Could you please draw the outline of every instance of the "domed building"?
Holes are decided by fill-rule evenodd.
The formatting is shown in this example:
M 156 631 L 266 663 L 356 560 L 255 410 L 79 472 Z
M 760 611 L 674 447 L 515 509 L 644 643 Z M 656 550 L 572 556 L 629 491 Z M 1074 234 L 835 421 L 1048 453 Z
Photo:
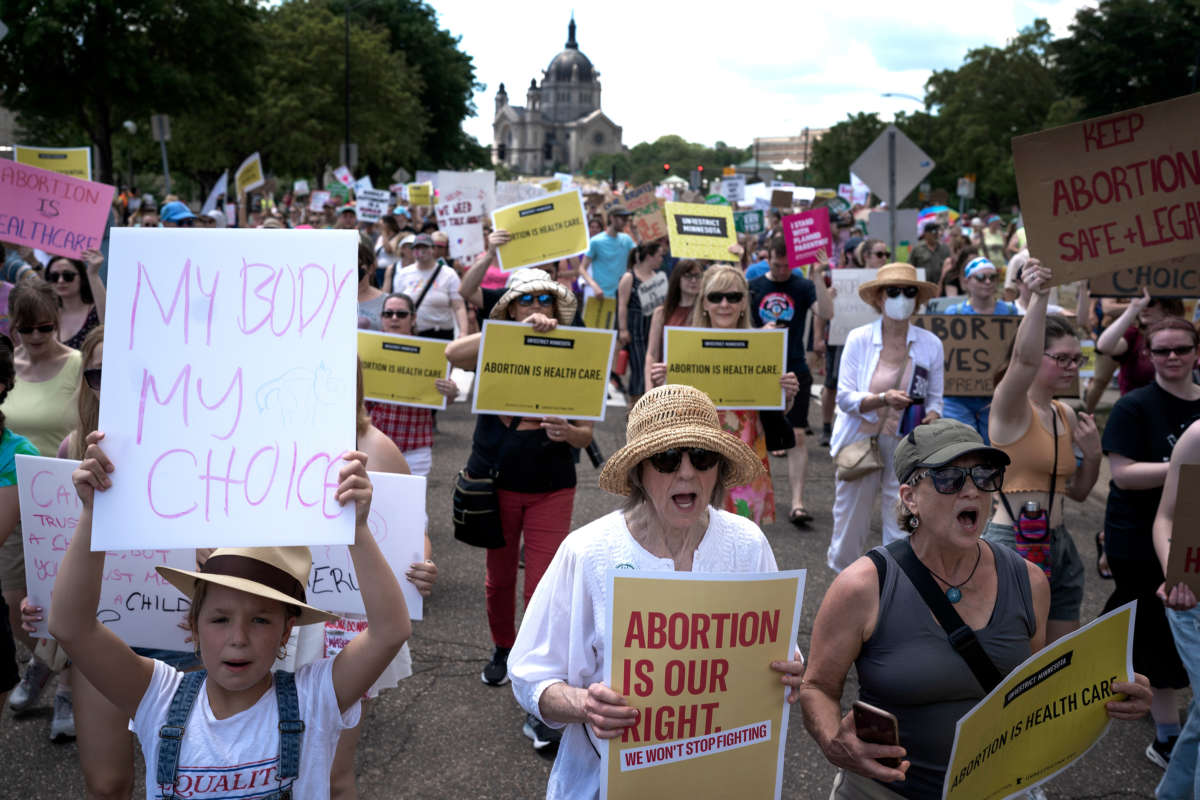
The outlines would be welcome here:
M 524 107 L 510 105 L 505 85 L 501 82 L 495 100 L 493 163 L 505 163 L 519 174 L 549 174 L 555 171 L 579 172 L 594 154 L 622 152 L 621 129 L 600 110 L 601 89 L 598 72 L 586 55 L 580 51 L 576 38 L 576 25 L 572 15 L 568 28 L 568 37 L 564 50 L 552 59 L 539 85 L 536 79 L 531 79 Z

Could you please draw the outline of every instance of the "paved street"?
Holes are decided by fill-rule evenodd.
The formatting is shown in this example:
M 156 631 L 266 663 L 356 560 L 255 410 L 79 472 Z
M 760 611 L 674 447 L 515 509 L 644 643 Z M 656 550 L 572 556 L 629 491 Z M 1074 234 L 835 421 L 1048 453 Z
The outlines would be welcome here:
M 428 494 L 431 530 L 440 577 L 433 597 L 426 602 L 426 620 L 416 623 L 412 646 L 416 674 L 380 699 L 368 713 L 358 759 L 358 785 L 363 798 L 533 798 L 542 796 L 552 760 L 535 753 L 520 729 L 523 716 L 508 689 L 482 685 L 478 674 L 491 653 L 483 602 L 484 553 L 453 541 L 449 515 L 451 479 L 467 458 L 472 428 L 469 407 L 461 403 L 439 415 L 434 467 Z M 5 768 L 0 797 L 27 800 L 57 800 L 84 795 L 75 744 L 55 745 L 48 741 L 51 694 L 49 690 L 37 712 L 15 720 L 7 709 L 0 718 L 0 750 Z M 1161 771 L 1149 763 L 1142 752 L 1154 733 L 1151 722 L 1115 723 L 1106 738 L 1078 764 L 1051 784 L 1046 794 L 1053 798 L 1150 798 Z M 809 569 L 799 644 L 807 651 L 814 613 L 833 576 L 823 561 L 830 531 L 833 485 L 830 457 L 812 442 L 806 500 L 816 519 L 809 531 L 799 531 L 785 521 L 765 526 L 781 569 Z M 783 797 L 826 798 L 834 772 L 804 729 L 798 712 L 790 721 Z M 1104 504 L 1095 495 L 1084 504 L 1069 503 L 1068 521 L 1088 568 L 1085 620 L 1100 611 L 1111 585 L 1095 576 L 1092 534 L 1101 525 Z M 576 527 L 614 508 L 618 500 L 596 488 L 597 473 L 584 458 L 573 519 Z M 623 443 L 624 408 L 615 408 L 597 429 L 597 441 L 607 456 Z M 777 498 L 787 501 L 786 462 L 772 459 Z M 812 418 L 819 421 L 819 407 L 813 402 Z M 141 761 L 135 797 L 141 790 Z M 786 518 L 785 501 L 776 508 Z M 847 698 L 856 690 L 848 681 Z

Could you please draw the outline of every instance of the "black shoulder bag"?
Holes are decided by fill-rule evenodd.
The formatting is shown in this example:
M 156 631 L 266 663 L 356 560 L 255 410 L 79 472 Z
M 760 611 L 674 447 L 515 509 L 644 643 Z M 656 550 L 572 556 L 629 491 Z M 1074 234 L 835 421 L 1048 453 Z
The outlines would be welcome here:
M 461 469 L 455 479 L 452 500 L 452 516 L 455 538 L 469 545 L 490 549 L 502 548 L 505 544 L 499 511 L 499 505 L 495 482 L 499 472 L 493 465 L 486 476 L 470 477 L 465 469 Z M 508 426 L 508 430 L 515 430 L 521 418 L 514 416 Z

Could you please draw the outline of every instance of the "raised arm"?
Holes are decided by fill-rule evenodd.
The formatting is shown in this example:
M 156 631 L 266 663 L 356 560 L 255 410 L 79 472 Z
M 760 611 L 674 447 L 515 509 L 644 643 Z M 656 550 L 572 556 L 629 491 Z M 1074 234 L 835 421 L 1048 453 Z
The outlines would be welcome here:
M 1133 298 L 1130 303 L 1118 318 L 1101 333 L 1096 342 L 1096 351 L 1114 358 L 1120 358 L 1128 352 L 1129 344 L 1124 335 L 1128 329 L 1137 323 L 1138 315 L 1150 304 L 1151 298 L 1147 287 L 1143 287 L 1143 295 Z
M 1026 313 L 1019 324 L 1012 356 L 1003 378 L 995 389 L 990 416 L 991 437 L 1006 444 L 1012 440 L 998 434 L 996 425 L 1002 431 L 1008 427 L 1024 428 L 1030 413 L 1027 396 L 1043 360 L 1045 349 L 1045 319 L 1052 272 L 1035 258 L 1030 258 L 1022 272 L 1022 280 L 1033 293 Z
M 462 298 L 477 307 L 482 307 L 483 299 L 481 285 L 487 271 L 494 260 L 499 246 L 511 240 L 511 236 L 507 230 L 497 228 L 488 237 L 486 250 L 477 257 L 471 266 L 462 277 L 459 291 Z
M 99 274 L 100 269 L 104 261 L 103 255 L 98 249 L 86 250 L 81 254 L 86 266 L 86 276 L 96 308 L 97 316 L 101 323 L 105 321 L 106 301 L 106 287 Z
M 665 366 L 662 359 L 662 354 L 664 331 L 664 318 L 663 307 L 660 305 L 654 309 L 651 318 L 645 363 L 644 374 L 648 379 L 651 387 L 661 385 L 661 380 L 656 381 L 653 373 L 655 366 L 659 364 L 659 370 L 662 374 L 661 378 L 665 379 Z

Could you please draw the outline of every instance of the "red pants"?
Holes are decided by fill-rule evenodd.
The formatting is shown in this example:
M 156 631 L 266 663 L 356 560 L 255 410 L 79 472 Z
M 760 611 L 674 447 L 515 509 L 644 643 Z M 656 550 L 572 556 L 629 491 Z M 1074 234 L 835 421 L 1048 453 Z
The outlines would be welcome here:
M 492 639 L 496 646 L 511 648 L 516 638 L 515 613 L 515 596 L 521 538 L 524 533 L 525 553 L 524 599 L 527 604 L 558 548 L 569 532 L 575 489 L 571 488 L 545 493 L 526 493 L 497 489 L 501 521 L 506 544 L 502 548 L 488 549 L 486 556 L 486 607 Z

